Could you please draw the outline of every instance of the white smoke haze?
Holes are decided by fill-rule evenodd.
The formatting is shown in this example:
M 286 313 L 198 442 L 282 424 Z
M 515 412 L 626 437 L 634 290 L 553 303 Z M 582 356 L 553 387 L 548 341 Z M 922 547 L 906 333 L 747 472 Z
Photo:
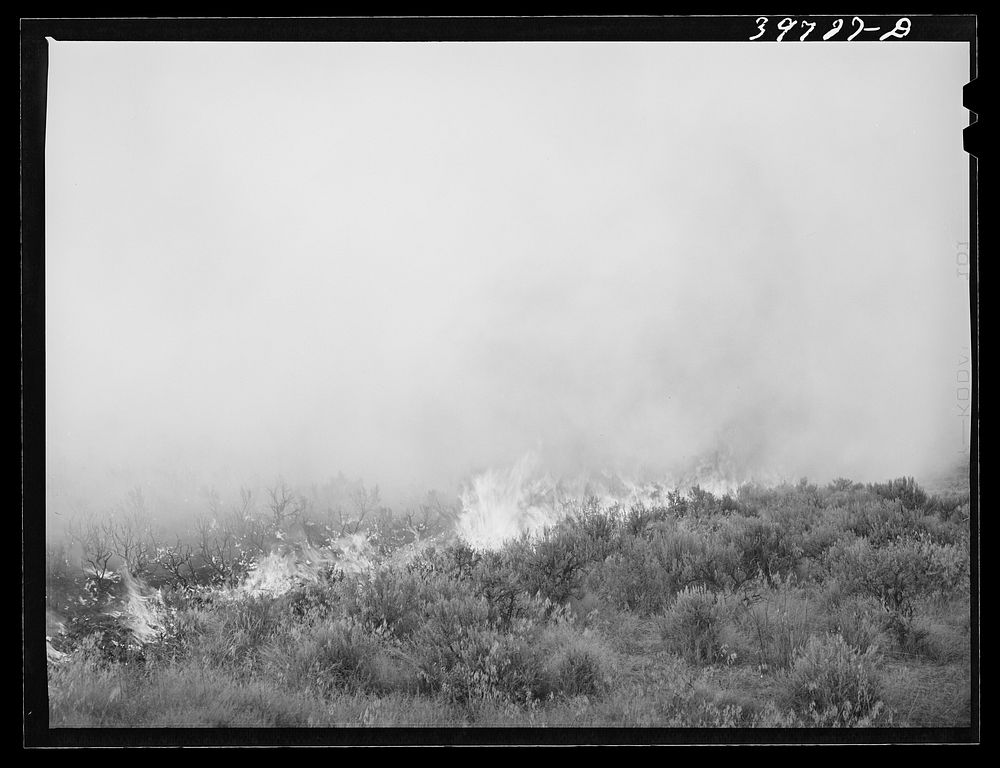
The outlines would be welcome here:
M 398 508 L 432 489 L 463 499 L 468 536 L 488 541 L 540 525 L 575 478 L 617 477 L 625 484 L 607 494 L 625 498 L 653 479 L 720 489 L 751 479 L 876 480 L 937 472 L 953 464 L 964 448 L 956 409 L 955 372 L 969 339 L 968 282 L 955 278 L 955 243 L 968 239 L 968 159 L 962 150 L 962 86 L 969 77 L 965 44 L 831 45 L 595 44 L 151 44 L 51 42 L 46 163 L 46 431 L 50 511 L 108 506 L 139 484 L 154 514 L 178 517 L 204 510 L 209 487 L 229 502 L 242 486 L 264 489 L 279 477 L 303 490 L 340 474 L 379 485 L 384 503 Z

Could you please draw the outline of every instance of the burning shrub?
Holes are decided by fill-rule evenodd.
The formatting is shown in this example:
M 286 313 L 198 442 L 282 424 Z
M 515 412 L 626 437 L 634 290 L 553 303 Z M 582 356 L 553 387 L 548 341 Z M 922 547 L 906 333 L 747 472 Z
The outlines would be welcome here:
M 69 648 L 78 650 L 81 655 L 96 664 L 108 665 L 127 664 L 143 664 L 146 659 L 146 646 L 118 616 L 108 614 L 81 615 L 70 622 L 64 644 Z
M 105 576 L 105 586 L 113 585 L 115 591 L 105 594 L 101 600 L 78 597 L 76 604 L 66 601 L 71 610 L 64 614 L 66 621 L 58 625 L 57 651 L 79 649 L 100 663 L 144 664 L 149 648 L 158 651 L 168 636 L 172 634 L 170 615 L 158 593 L 124 570 Z
M 292 621 L 315 621 L 330 618 L 341 613 L 344 609 L 345 603 L 342 593 L 341 586 L 346 578 L 342 572 L 334 572 L 329 579 L 315 583 L 306 583 L 288 591 L 280 598 L 283 608 L 290 616 Z
M 878 669 L 881 659 L 873 648 L 862 653 L 850 646 L 839 634 L 821 638 L 813 636 L 798 655 L 785 684 L 785 695 L 800 714 L 809 716 L 819 725 L 859 726 L 870 725 L 889 716 L 881 700 L 882 690 Z
M 555 481 L 547 474 L 543 473 L 537 456 L 529 453 L 507 470 L 489 470 L 473 478 L 470 486 L 461 493 L 462 513 L 457 521 L 456 528 L 463 539 L 478 548 L 494 548 L 525 533 L 535 534 L 558 521 L 564 515 L 557 507 L 557 489 Z

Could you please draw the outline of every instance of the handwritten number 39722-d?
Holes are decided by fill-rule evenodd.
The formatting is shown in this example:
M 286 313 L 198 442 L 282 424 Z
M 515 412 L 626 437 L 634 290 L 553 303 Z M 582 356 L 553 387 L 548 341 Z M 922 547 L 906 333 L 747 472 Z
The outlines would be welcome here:
M 798 39 L 803 42 L 815 29 L 818 23 L 802 20 L 795 20 L 787 16 L 776 25 L 779 32 L 776 41 L 782 41 L 785 37 L 796 25 L 800 25 L 800 29 L 804 30 Z M 898 20 L 893 28 L 879 37 L 878 41 L 884 41 L 890 38 L 905 38 L 911 31 L 911 20 L 904 17 Z M 850 42 L 864 32 L 880 32 L 881 26 L 868 27 L 861 18 L 854 16 L 851 21 L 852 32 L 846 39 Z M 831 27 L 823 36 L 822 40 L 830 40 L 840 33 L 845 26 L 843 18 L 838 18 L 833 23 Z M 758 17 L 755 22 L 759 33 L 750 37 L 750 41 L 761 39 L 766 33 L 769 21 L 768 17 Z

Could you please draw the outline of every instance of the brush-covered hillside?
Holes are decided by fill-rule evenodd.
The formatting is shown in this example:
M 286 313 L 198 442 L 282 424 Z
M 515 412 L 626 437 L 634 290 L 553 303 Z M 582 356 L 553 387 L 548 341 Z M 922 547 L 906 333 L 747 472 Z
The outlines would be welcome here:
M 520 486 L 512 496 L 483 485 L 453 504 L 433 497 L 406 514 L 390 511 L 361 486 L 350 507 L 319 514 L 291 488 L 277 485 L 258 503 L 249 492 L 190 526 L 155 531 L 145 518 L 140 494 L 115 515 L 78 520 L 49 546 L 47 582 L 50 722 L 52 727 L 261 726 L 693 726 L 706 727 L 961 726 L 970 722 L 970 559 L 969 494 L 954 486 L 931 494 L 909 477 L 882 483 L 743 485 L 729 493 L 651 487 L 616 500 L 612 494 L 559 495 L 557 487 Z

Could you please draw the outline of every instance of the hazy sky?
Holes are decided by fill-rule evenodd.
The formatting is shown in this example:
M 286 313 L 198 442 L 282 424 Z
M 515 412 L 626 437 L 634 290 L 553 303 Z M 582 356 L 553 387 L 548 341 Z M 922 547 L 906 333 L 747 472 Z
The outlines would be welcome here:
M 952 460 L 961 447 L 955 376 L 969 337 L 968 282 L 955 276 L 956 243 L 968 239 L 968 157 L 962 150 L 962 85 L 969 79 L 966 44 L 609 44 L 144 44 L 52 42 L 50 48 L 46 166 L 46 313 L 47 441 L 51 471 L 100 477 L 110 467 L 163 468 L 320 481 L 339 471 L 388 484 L 440 485 L 538 448 L 557 469 L 641 463 L 664 467 L 729 441 L 755 463 L 796 475 L 874 479 L 919 472 Z

